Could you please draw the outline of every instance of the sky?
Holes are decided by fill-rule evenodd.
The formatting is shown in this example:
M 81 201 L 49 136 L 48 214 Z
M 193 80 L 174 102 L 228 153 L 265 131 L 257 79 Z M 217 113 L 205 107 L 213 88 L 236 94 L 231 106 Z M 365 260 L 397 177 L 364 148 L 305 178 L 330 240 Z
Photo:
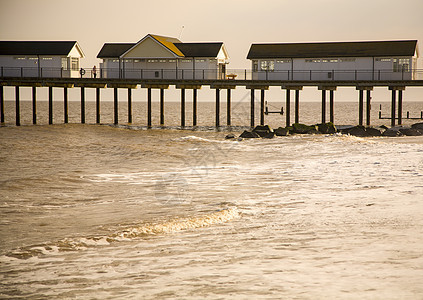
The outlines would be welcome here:
M 0 0 L 0 40 L 77 40 L 82 48 L 86 57 L 81 61 L 81 65 L 88 68 L 100 62 L 96 57 L 105 42 L 136 42 L 149 33 L 180 38 L 184 42 L 224 42 L 230 56 L 229 69 L 250 68 L 250 63 L 246 58 L 251 43 L 290 42 L 317 42 L 416 39 L 423 43 L 423 0 L 261 0 L 217 0 L 213 1 L 195 0 L 164 1 L 124 0 L 119 1 L 101 0 L 75 0 L 71 1 L 55 0 Z M 408 93 L 414 100 L 423 99 L 423 89 L 415 88 Z M 419 59 L 419 68 L 423 69 L 423 59 Z

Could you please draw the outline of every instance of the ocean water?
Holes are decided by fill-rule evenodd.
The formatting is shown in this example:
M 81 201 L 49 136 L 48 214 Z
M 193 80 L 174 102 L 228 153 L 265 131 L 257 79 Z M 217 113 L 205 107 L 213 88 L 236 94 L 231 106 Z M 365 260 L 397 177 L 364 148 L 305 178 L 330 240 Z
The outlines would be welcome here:
M 6 126 L 0 127 L 0 298 L 9 299 L 335 299 L 422 299 L 423 292 L 423 137 L 379 138 L 361 138 L 339 135 L 309 135 L 235 141 L 223 139 L 229 131 L 240 133 L 249 120 L 249 103 L 234 107 L 234 128 L 222 128 L 219 132 L 207 126 L 214 124 L 214 103 L 199 103 L 199 128 L 179 130 L 179 103 L 167 104 L 166 129 L 145 129 L 145 104 L 134 103 L 135 123 L 131 126 L 112 126 L 112 103 L 102 104 L 104 125 L 60 124 L 63 120 L 59 105 L 55 103 L 55 125 L 47 125 L 45 101 L 39 104 L 39 125 L 13 126 L 13 103 L 6 102 Z M 337 105 L 337 124 L 355 124 L 357 118 L 353 103 Z M 319 122 L 320 104 L 311 103 L 302 105 L 302 122 L 307 123 Z M 22 124 L 31 124 L 30 102 L 22 102 Z M 78 123 L 79 102 L 70 102 L 71 122 Z M 87 102 L 87 123 L 94 123 L 94 103 Z M 276 128 L 284 116 L 272 115 L 266 121 Z M 422 110 L 422 103 L 408 103 L 414 111 Z M 158 110 L 155 102 L 153 124 L 158 124 Z M 120 118 L 124 124 L 125 112 L 123 103 Z M 374 123 L 389 124 L 389 120 L 378 120 Z M 382 108 L 389 112 L 389 106 L 386 102 Z M 221 124 L 226 121 L 223 108 Z

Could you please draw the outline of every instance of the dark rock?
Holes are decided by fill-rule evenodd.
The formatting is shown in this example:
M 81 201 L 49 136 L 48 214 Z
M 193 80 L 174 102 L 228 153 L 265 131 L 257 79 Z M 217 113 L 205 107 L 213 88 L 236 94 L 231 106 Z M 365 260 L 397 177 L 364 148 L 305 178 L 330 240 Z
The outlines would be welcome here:
M 289 129 L 287 128 L 280 127 L 278 128 L 273 132 L 277 135 L 275 136 L 288 136 L 289 134 Z
M 332 122 L 330 122 L 326 123 L 318 124 L 316 125 L 319 132 L 323 134 L 333 134 L 337 132 L 337 130 L 335 126 Z
M 260 138 L 259 134 L 258 134 L 255 132 L 250 132 L 245 130 L 240 136 L 242 138 Z
M 270 132 L 264 136 L 262 137 L 265 138 L 269 139 L 274 138 L 275 134 L 273 131 L 271 132 Z
M 350 129 L 345 132 L 346 133 L 353 136 L 364 137 L 366 137 L 370 135 L 366 132 L 366 128 L 364 126 L 358 125 Z
M 253 132 L 257 133 L 260 137 L 264 137 L 268 135 L 269 133 L 273 132 L 273 130 L 270 126 L 266 125 L 259 125 L 255 127 L 252 132 Z
M 366 128 L 365 129 L 366 133 L 370 136 L 382 136 L 382 131 L 376 128 L 368 127 Z
M 385 130 L 389 129 L 387 126 L 383 125 L 379 126 L 379 128 L 381 128 Z
M 399 130 L 403 135 L 410 136 L 419 136 L 423 135 L 423 130 L 421 131 L 417 129 L 413 128 L 400 128 Z
M 411 124 L 411 128 L 421 130 L 423 130 L 423 123 L 416 123 L 412 125 Z
M 225 136 L 225 139 L 235 139 L 235 135 L 233 134 L 229 134 Z
M 392 128 L 390 129 L 385 130 L 382 134 L 382 136 L 389 137 L 394 137 L 403 136 L 403 135 L 398 129 Z
M 350 125 L 340 125 L 336 126 L 338 132 L 340 132 L 344 134 L 347 134 L 349 130 L 355 127 L 356 126 Z
M 310 133 L 315 133 L 317 130 L 316 126 L 310 126 L 303 124 L 299 123 L 295 123 L 292 125 L 293 129 L 292 132 L 295 133 L 303 134 Z

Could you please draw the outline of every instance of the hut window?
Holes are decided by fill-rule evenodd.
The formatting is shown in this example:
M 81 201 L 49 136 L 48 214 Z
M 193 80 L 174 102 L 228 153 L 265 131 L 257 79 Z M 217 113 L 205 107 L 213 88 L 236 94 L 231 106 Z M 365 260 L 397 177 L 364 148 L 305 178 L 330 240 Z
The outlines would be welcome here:
M 52 60 L 52 57 L 44 57 L 41 59 L 46 60 Z
M 164 59 L 159 60 L 160 63 L 166 63 L 166 60 Z
M 393 61 L 393 71 L 396 72 L 408 72 L 409 70 L 409 59 L 398 58 L 394 58 Z
M 24 60 L 27 58 L 25 57 L 15 57 L 16 60 Z
M 196 59 L 196 62 L 202 63 L 205 62 L 205 59 Z
M 305 62 L 308 63 L 320 63 L 321 60 L 319 59 L 306 59 Z
M 354 58 L 344 58 L 339 61 L 343 62 L 355 62 L 356 59 Z
M 333 63 L 337 63 L 338 61 L 338 59 L 330 59 L 330 62 Z
M 262 60 L 260 64 L 261 71 L 274 71 L 274 61 L 272 60 Z
M 290 63 L 291 61 L 291 59 L 284 59 L 280 60 L 277 60 L 276 63 Z
M 71 66 L 72 70 L 78 70 L 79 68 L 79 59 L 77 58 L 71 58 Z
M 191 63 L 191 59 L 184 59 L 183 58 L 182 63 Z
M 383 62 L 391 62 L 391 58 L 376 58 L 376 61 Z
M 149 63 L 156 63 L 159 61 L 155 59 L 150 59 L 146 61 Z
M 176 60 L 174 59 L 169 59 L 168 62 L 171 63 L 176 63 Z
M 257 72 L 258 70 L 258 62 L 259 61 L 255 60 L 253 62 L 253 72 Z
M 62 68 L 66 70 L 67 68 L 68 70 L 68 60 L 66 57 L 61 59 L 61 64 Z

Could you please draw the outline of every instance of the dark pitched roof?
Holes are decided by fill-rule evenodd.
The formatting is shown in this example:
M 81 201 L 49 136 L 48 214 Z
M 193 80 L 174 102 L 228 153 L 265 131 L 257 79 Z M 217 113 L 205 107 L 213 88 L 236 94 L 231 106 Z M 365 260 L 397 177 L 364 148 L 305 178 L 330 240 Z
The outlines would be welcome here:
M 337 42 L 315 43 L 289 43 L 267 44 L 252 44 L 246 59 L 275 58 L 302 58 L 325 57 L 362 57 L 385 56 L 413 56 L 416 50 L 417 40 L 404 40 L 400 41 L 378 41 L 356 42 Z
M 183 53 L 185 57 L 216 57 L 218 54 L 223 44 L 222 42 L 218 42 L 216 43 L 175 43 L 175 46 Z
M 128 50 L 136 44 L 134 43 L 107 43 L 103 45 L 103 46 L 99 53 L 98 52 L 97 58 L 117 58 Z
M 68 55 L 69 53 L 77 42 L 75 41 L 0 41 L 0 55 Z

